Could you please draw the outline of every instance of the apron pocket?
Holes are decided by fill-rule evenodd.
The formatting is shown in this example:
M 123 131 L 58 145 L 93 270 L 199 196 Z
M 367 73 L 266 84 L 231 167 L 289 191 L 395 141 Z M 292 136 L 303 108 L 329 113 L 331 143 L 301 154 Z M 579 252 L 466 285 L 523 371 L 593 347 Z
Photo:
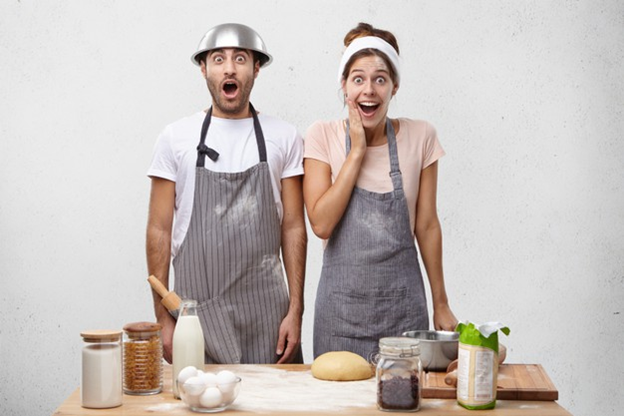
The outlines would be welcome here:
M 241 350 L 240 343 L 235 331 L 234 323 L 225 303 L 222 298 L 215 298 L 210 300 L 203 302 L 198 305 L 198 313 L 202 327 L 205 343 L 205 348 L 207 356 L 207 363 L 232 364 L 236 364 L 240 363 L 241 357 Z
M 394 290 L 360 290 L 348 292 L 331 292 L 330 296 L 333 314 L 332 336 L 360 339 L 377 339 L 384 336 L 400 336 L 400 333 L 395 333 L 399 327 L 403 327 L 410 318 L 410 308 L 407 301 L 407 288 L 402 288 Z

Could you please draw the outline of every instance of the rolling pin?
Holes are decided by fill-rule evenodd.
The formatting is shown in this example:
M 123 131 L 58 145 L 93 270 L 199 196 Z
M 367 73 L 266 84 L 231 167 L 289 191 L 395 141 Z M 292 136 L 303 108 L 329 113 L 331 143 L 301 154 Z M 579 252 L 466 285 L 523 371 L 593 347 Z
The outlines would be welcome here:
M 170 312 L 178 309 L 180 305 L 181 300 L 179 296 L 173 291 L 169 291 L 154 275 L 150 275 L 147 279 L 151 286 L 153 290 L 157 292 L 162 298 L 161 302 Z

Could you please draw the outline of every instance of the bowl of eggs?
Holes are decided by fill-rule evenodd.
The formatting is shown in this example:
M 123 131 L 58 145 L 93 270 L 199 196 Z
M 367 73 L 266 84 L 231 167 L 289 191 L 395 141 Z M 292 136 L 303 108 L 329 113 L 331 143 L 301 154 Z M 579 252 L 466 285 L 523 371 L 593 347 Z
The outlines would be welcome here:
M 202 371 L 192 366 L 188 366 L 180 371 L 177 381 L 181 399 L 192 411 L 205 413 L 218 412 L 225 410 L 228 406 L 232 404 L 236 398 L 240 389 L 241 382 L 241 378 L 237 376 L 231 371 L 225 370 L 215 373 Z

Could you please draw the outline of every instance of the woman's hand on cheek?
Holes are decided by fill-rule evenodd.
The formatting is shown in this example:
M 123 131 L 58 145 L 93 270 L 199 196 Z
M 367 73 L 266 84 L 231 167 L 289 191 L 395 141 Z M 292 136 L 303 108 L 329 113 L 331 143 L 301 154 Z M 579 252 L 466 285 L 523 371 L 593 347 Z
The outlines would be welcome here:
M 349 135 L 351 139 L 351 147 L 353 151 L 358 151 L 364 153 L 367 146 L 365 133 L 358 107 L 352 100 L 348 99 L 347 98 L 347 102 L 349 110 Z

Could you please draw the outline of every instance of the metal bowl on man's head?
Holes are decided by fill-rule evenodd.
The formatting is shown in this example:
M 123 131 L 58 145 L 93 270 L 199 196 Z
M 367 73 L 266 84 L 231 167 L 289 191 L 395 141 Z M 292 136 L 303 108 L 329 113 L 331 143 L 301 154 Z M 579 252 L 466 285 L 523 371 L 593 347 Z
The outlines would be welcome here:
M 199 65 L 198 59 L 202 53 L 215 49 L 232 48 L 248 49 L 259 54 L 260 64 L 261 68 L 268 65 L 272 62 L 272 57 L 268 52 L 265 43 L 257 32 L 248 26 L 236 23 L 226 23 L 214 27 L 207 32 L 201 40 L 197 48 L 196 52 L 192 55 L 191 59 L 194 64 Z
M 450 331 L 418 330 L 404 332 L 402 336 L 419 339 L 420 343 L 420 360 L 425 371 L 445 371 L 450 363 L 458 357 L 458 345 L 459 333 Z

